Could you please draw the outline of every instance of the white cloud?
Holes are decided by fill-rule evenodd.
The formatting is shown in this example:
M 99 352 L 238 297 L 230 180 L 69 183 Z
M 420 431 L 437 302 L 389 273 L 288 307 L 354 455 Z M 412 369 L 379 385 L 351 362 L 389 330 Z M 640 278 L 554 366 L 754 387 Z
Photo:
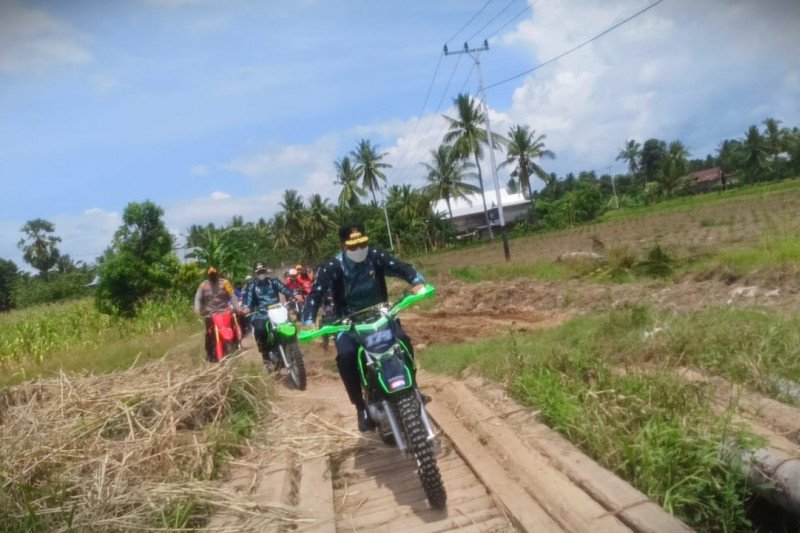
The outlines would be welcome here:
M 215 191 L 209 196 L 213 200 L 225 200 L 233 198 L 230 194 L 219 191 Z
M 249 197 L 233 197 L 229 195 L 224 195 L 216 198 L 212 195 L 204 198 L 198 198 L 165 207 L 165 219 L 167 226 L 182 235 L 187 228 L 194 224 L 204 225 L 210 223 L 221 225 L 230 221 L 233 216 L 242 216 L 245 221 L 255 221 L 260 218 L 269 219 L 275 212 L 283 192 L 279 190 L 268 194 Z
M 260 151 L 236 158 L 222 167 L 226 170 L 242 174 L 267 190 L 277 189 L 292 188 L 304 195 L 318 193 L 325 197 L 333 198 L 334 193 L 338 194 L 337 188 L 334 184 L 335 178 L 334 162 L 340 155 L 340 135 L 329 135 L 316 140 L 306 145 L 271 145 Z
M 204 176 L 209 174 L 209 169 L 207 165 L 203 164 L 198 164 L 193 166 L 190 170 L 191 175 L 196 176 Z
M 800 106 L 784 97 L 791 82 L 786 72 L 800 72 L 798 56 L 786 51 L 800 49 L 800 6 L 797 2 L 755 3 L 741 1 L 725 3 L 678 0 L 662 3 L 637 18 L 575 52 L 526 76 L 514 92 L 509 118 L 547 135 L 546 144 L 559 158 L 548 166 L 562 173 L 611 165 L 624 140 L 634 138 L 642 142 L 651 136 L 669 140 L 681 137 L 688 144 L 694 157 L 702 157 L 726 135 L 737 135 L 741 123 L 774 115 L 794 123 L 800 116 Z M 531 17 L 499 40 L 503 45 L 519 47 L 529 52 L 534 65 L 555 57 L 647 5 L 642 3 L 575 0 L 554 0 L 535 4 Z M 748 101 L 753 83 L 771 84 L 761 102 Z
M 51 66 L 62 64 L 79 64 L 88 62 L 93 58 L 84 45 L 83 39 L 72 27 L 42 10 L 25 7 L 15 0 L 0 1 L 0 74 L 13 74 L 44 69 Z
M 115 77 L 108 74 L 98 73 L 91 76 L 92 89 L 99 94 L 108 94 L 121 85 L 120 81 Z

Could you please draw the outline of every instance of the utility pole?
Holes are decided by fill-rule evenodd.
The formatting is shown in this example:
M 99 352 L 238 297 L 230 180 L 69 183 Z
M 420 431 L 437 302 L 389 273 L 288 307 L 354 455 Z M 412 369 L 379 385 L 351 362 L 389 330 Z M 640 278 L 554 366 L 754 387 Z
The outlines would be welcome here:
M 386 186 L 384 185 L 381 189 L 383 209 L 384 214 L 385 218 L 390 246 L 391 251 L 394 251 L 393 242 L 390 226 L 387 209 L 386 208 L 386 196 L 385 192 Z
M 496 195 L 499 219 L 505 257 L 506 261 L 510 261 L 510 251 L 504 217 L 504 211 L 501 196 L 494 153 L 494 145 L 485 93 L 479 56 L 480 52 L 489 50 L 488 40 L 484 40 L 483 47 L 470 49 L 465 41 L 463 49 L 456 52 L 450 52 L 445 44 L 443 51 L 445 55 L 467 54 L 474 60 L 478 74 L 480 90 L 486 126 L 489 148 L 490 160 Z M 488 229 L 491 236 L 491 222 Z

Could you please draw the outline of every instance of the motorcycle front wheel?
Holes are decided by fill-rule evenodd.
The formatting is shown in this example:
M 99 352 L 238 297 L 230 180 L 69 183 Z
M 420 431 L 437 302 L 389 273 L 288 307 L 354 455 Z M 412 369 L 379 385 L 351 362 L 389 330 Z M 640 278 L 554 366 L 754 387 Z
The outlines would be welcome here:
M 419 402 L 414 394 L 407 394 L 397 400 L 395 404 L 396 413 L 404 430 L 409 450 L 413 455 L 416 461 L 418 475 L 427 498 L 432 508 L 442 509 L 446 506 L 447 496 L 446 492 L 437 463 L 432 444 L 427 438 L 427 433 L 421 420 Z
M 291 341 L 279 343 L 279 347 L 282 358 L 286 365 L 291 379 L 296 388 L 300 390 L 305 390 L 307 384 L 306 373 L 303 357 L 296 339 Z

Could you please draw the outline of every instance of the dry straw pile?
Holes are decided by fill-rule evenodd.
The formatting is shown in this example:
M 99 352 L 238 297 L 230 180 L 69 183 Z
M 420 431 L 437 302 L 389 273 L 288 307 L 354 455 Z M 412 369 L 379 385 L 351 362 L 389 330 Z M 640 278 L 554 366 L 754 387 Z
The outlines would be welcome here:
M 260 516 L 262 525 L 268 521 L 293 521 L 284 509 L 255 508 L 210 480 L 217 476 L 228 454 L 236 451 L 254 423 L 263 414 L 268 390 L 261 373 L 245 373 L 234 357 L 222 364 L 199 368 L 181 367 L 163 360 L 114 374 L 71 378 L 66 375 L 0 390 L 0 530 L 155 530 L 163 528 L 202 526 L 208 515 L 226 509 Z

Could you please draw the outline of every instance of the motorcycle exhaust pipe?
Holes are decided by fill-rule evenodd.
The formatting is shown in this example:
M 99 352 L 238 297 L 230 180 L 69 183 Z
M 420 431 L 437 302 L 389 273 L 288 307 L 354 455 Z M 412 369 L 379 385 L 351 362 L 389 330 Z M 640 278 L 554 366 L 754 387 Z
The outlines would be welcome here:
M 395 439 L 395 442 L 399 450 L 405 454 L 406 444 L 402 436 L 397 419 L 396 418 L 391 405 L 384 399 L 382 403 L 386 417 L 388 421 Z
M 436 435 L 431 422 L 424 406 L 420 392 L 416 389 L 416 394 L 418 399 L 418 403 L 420 408 L 420 417 L 422 421 L 424 427 L 426 431 L 428 441 L 432 441 L 436 439 Z

